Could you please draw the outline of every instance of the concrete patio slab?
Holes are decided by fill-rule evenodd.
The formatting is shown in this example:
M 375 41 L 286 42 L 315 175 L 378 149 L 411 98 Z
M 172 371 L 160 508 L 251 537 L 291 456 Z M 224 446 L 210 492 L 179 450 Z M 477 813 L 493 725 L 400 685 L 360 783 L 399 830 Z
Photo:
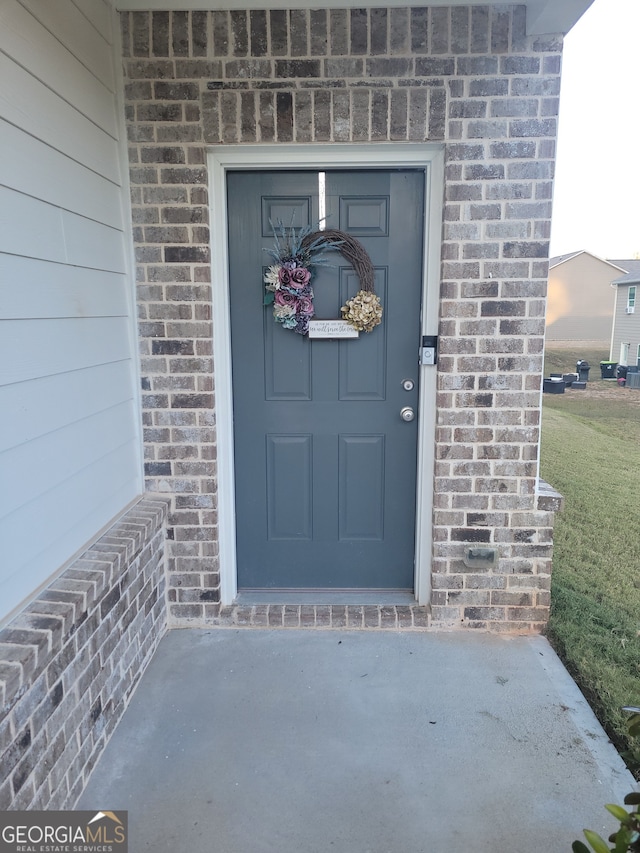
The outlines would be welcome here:
M 158 853 L 444 853 L 449 850 L 495 853 L 568 853 L 585 826 L 606 834 L 614 827 L 603 804 L 620 801 L 635 783 L 569 676 L 544 638 L 452 633 L 219 629 L 172 631 L 163 640 L 77 807 L 84 809 L 128 809 L 131 853 L 152 850 Z

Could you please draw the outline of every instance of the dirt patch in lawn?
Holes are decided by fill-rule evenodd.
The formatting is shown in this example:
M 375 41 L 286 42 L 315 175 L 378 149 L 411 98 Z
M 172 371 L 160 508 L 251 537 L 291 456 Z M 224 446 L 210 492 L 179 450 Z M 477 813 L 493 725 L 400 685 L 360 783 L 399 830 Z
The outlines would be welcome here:
M 573 396 L 579 394 L 588 399 L 621 402 L 634 406 L 640 407 L 640 389 L 633 389 L 618 385 L 616 380 L 601 380 L 594 382 L 588 382 L 586 389 L 581 391 L 568 388 L 565 393 Z

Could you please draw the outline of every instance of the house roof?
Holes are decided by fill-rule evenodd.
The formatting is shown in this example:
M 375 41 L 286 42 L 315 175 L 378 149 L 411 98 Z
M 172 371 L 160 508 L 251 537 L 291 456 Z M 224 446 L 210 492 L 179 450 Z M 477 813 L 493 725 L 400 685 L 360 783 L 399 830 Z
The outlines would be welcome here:
M 527 32 L 531 35 L 551 34 L 568 32 L 590 6 L 594 0 L 521 0 L 527 11 Z M 117 10 L 180 10 L 197 9 L 204 10 L 227 9 L 269 9 L 300 8 L 299 0 L 109 0 Z M 386 0 L 367 0 L 365 5 L 370 7 L 417 6 L 465 6 L 474 5 L 468 0 Z M 320 5 L 324 8 L 359 8 L 363 6 L 362 0 L 324 0 Z
M 626 265 L 630 262 L 614 261 L 602 258 L 592 253 L 585 250 L 580 250 L 578 251 L 550 258 L 549 267 L 551 269 L 561 264 L 582 254 L 585 254 L 603 263 L 610 265 L 613 269 L 626 274 L 628 269 Z
M 560 264 L 567 260 L 576 256 L 583 253 L 583 249 L 579 251 L 570 253 L 558 256 L 555 256 L 549 259 L 549 267 L 551 268 Z
M 626 274 L 619 277 L 612 281 L 613 285 L 640 283 L 640 259 L 633 259 L 631 260 L 621 260 L 611 261 L 609 262 L 626 270 Z

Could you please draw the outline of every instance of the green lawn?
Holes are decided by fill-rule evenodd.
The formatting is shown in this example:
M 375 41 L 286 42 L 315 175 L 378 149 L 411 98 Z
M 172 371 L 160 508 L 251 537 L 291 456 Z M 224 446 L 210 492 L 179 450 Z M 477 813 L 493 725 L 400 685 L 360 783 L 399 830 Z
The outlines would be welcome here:
M 548 636 L 616 744 L 634 771 L 640 770 L 640 741 L 628 741 L 621 706 L 627 704 L 640 705 L 640 391 L 618 388 L 615 382 L 591 381 L 586 392 L 568 391 L 563 395 L 544 395 L 541 475 L 565 496 L 565 509 L 556 516 L 551 613 Z
M 609 359 L 609 350 L 585 348 L 572 349 L 546 349 L 544 363 L 544 374 L 547 378 L 551 373 L 565 373 L 576 372 L 576 361 L 581 360 L 587 361 L 590 366 L 589 380 L 600 380 L 600 362 Z

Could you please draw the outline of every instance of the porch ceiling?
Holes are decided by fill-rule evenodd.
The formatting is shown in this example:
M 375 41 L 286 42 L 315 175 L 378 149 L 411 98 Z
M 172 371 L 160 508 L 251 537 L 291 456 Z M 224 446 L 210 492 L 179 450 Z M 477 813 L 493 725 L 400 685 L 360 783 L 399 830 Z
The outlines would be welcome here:
M 568 32 L 594 0 L 524 0 L 523 4 L 527 9 L 527 32 L 532 35 Z M 118 10 L 187 10 L 293 8 L 308 5 L 297 0 L 110 0 Z M 415 6 L 447 6 L 474 5 L 468 0 L 391 0 L 348 0 L 320 0 L 312 4 L 314 8 L 359 8 L 364 5 L 372 7 Z

